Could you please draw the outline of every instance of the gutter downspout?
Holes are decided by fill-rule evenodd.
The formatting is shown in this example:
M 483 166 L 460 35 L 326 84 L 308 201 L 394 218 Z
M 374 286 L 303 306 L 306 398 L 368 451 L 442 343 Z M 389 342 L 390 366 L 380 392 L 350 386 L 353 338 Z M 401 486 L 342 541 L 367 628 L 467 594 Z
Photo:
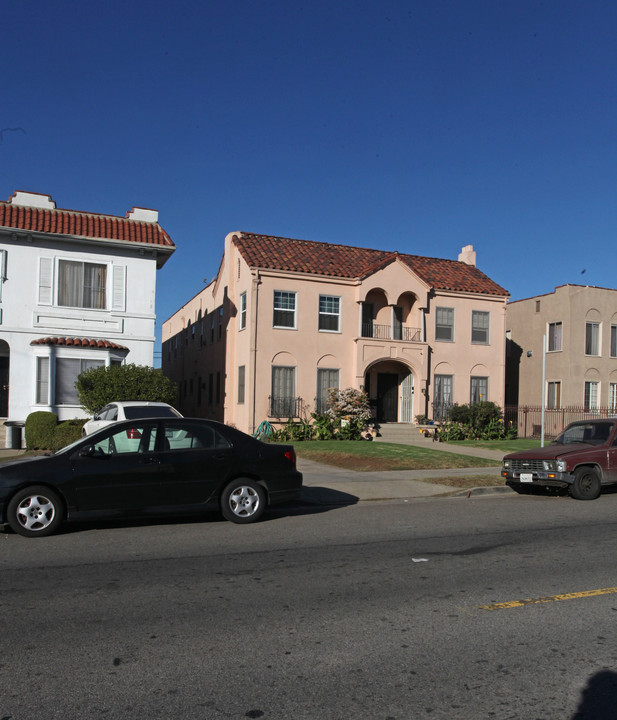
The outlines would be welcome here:
M 253 330 L 251 338 L 250 352 L 252 369 L 251 371 L 252 377 L 252 426 L 250 430 L 251 434 L 255 432 L 257 426 L 256 419 L 256 397 L 257 385 L 256 381 L 257 369 L 257 346 L 258 312 L 258 298 L 259 286 L 261 282 L 259 270 L 257 270 L 252 282 L 252 297 L 251 320 Z

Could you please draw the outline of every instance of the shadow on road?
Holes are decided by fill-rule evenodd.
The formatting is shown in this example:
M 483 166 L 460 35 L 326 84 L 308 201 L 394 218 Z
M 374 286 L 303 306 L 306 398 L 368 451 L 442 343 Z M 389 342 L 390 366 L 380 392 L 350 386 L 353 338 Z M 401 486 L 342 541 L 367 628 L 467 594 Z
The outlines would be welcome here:
M 617 673 L 610 671 L 602 671 L 592 675 L 582 693 L 581 702 L 571 720 L 614 720 L 617 713 Z

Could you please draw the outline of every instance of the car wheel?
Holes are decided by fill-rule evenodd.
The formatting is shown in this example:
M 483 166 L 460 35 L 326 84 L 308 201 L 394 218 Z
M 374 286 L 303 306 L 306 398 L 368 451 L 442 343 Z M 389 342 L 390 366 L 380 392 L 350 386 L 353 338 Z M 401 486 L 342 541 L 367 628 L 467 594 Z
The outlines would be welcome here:
M 601 489 L 601 482 L 597 471 L 589 467 L 583 467 L 576 470 L 574 481 L 570 487 L 570 494 L 574 499 L 581 500 L 594 500 L 600 495 Z
M 8 504 L 7 513 L 7 520 L 10 527 L 17 533 L 26 537 L 40 537 L 47 536 L 55 532 L 63 521 L 64 509 L 60 497 L 52 490 L 46 487 L 34 486 L 25 489 L 16 494 Z
M 221 496 L 221 510 L 224 518 L 235 523 L 248 523 L 257 521 L 264 513 L 266 505 L 266 494 L 261 484 L 246 478 L 240 478 L 226 485 Z

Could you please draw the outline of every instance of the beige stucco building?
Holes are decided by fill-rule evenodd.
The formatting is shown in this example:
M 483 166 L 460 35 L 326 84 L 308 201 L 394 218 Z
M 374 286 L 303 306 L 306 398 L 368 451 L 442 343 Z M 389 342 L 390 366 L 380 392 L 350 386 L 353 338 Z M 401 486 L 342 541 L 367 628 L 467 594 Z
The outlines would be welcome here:
M 487 399 L 504 405 L 505 369 L 505 307 L 509 293 L 476 268 L 473 247 L 467 246 L 456 261 L 339 245 L 236 232 L 227 235 L 218 276 L 163 324 L 162 369 L 180 387 L 179 408 L 184 414 L 217 418 L 252 433 L 264 419 L 275 423 L 325 410 L 326 391 L 329 387 L 366 389 L 379 422 L 413 423 L 419 414 L 438 418 L 447 405 Z
M 548 409 L 580 408 L 586 411 L 604 408 L 615 411 L 617 407 L 617 290 L 568 284 L 558 287 L 551 293 L 509 303 L 507 307 L 507 404 L 523 406 L 541 406 L 543 401 Z M 543 388 L 543 336 L 546 340 L 544 383 Z

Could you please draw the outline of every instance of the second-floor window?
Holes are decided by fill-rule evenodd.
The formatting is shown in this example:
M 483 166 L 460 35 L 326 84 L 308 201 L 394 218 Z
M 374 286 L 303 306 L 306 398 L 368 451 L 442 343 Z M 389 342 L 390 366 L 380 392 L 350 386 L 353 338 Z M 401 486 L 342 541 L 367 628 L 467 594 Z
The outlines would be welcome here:
M 435 339 L 442 341 L 453 341 L 454 337 L 454 308 L 436 307 L 436 314 Z
M 617 357 L 617 325 L 611 325 L 610 332 L 610 357 Z
M 324 295 L 319 295 L 319 330 L 337 332 L 340 330 L 340 298 L 336 296 Z
M 240 321 L 239 326 L 241 331 L 246 328 L 247 316 L 247 296 L 246 292 L 242 292 L 240 296 Z
M 296 293 L 285 291 L 274 291 L 273 326 L 280 328 L 296 328 Z
M 66 307 L 71 307 L 101 309 L 106 309 L 107 290 L 106 292 L 107 270 L 107 265 L 74 261 L 60 260 L 58 264 L 58 305 Z
M 548 324 L 548 352 L 561 351 L 562 349 L 562 322 L 554 322 Z
M 483 311 L 472 311 L 472 335 L 471 339 L 473 344 L 489 344 L 489 320 L 490 316 L 489 312 Z
M 585 355 L 597 356 L 600 354 L 599 349 L 599 345 L 600 327 L 599 323 L 587 322 L 586 325 L 585 348 Z

